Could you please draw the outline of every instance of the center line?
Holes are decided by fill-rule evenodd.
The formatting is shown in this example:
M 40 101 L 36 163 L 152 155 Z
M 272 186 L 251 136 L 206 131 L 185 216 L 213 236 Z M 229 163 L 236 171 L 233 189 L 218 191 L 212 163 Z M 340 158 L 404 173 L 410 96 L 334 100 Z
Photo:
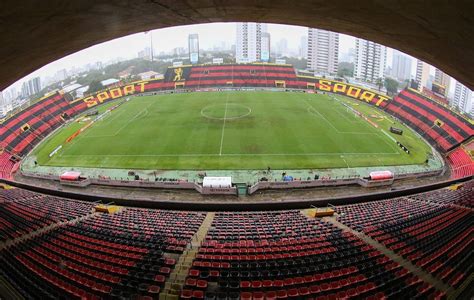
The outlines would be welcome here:
M 224 138 L 225 126 L 226 122 L 226 118 L 228 102 L 228 95 L 230 94 L 227 94 L 225 108 L 224 120 L 222 130 L 220 146 L 219 156 L 223 155 L 222 154 L 223 142 Z

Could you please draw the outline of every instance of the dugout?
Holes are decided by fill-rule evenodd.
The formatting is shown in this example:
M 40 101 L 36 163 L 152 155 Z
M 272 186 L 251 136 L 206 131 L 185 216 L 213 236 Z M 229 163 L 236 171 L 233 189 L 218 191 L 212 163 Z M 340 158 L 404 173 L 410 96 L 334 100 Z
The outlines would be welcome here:
M 390 127 L 390 132 L 400 135 L 404 134 L 403 133 L 403 130 L 399 128 L 394 127 Z

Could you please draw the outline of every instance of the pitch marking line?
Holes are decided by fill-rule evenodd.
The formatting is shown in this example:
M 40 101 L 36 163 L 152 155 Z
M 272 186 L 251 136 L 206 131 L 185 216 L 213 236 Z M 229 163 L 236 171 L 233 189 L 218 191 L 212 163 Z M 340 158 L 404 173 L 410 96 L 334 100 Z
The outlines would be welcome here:
M 345 158 L 344 159 L 344 155 L 341 155 L 340 158 L 342 158 L 342 159 L 345 163 L 348 169 L 350 168 L 350 167 Z
M 372 155 L 401 155 L 397 151 L 392 153 L 296 153 L 292 154 L 276 153 L 271 153 L 267 154 L 261 153 L 252 153 L 240 154 L 236 153 L 218 154 L 135 154 L 137 155 L 129 154 L 103 154 L 105 155 L 97 154 L 79 154 L 63 155 L 63 157 L 195 157 L 228 156 L 291 156 L 336 156 L 347 155 L 356 156 L 365 155 L 363 156 Z
M 314 112 L 315 112 L 325 120 L 337 133 L 341 134 L 345 134 L 364 135 L 377 135 L 376 133 L 372 132 L 347 132 L 339 131 L 336 127 L 332 125 L 332 123 L 325 118 L 322 114 L 317 111 L 312 107 L 308 107 L 307 111 L 311 114 L 316 115 Z
M 228 120 L 234 120 L 243 118 L 251 114 L 252 112 L 251 108 L 245 105 L 233 103 L 229 103 L 228 105 L 240 106 L 246 108 L 247 110 L 247 112 L 246 113 L 239 116 L 231 117 L 226 117 L 225 119 Z M 224 120 L 224 118 L 220 118 L 212 117 L 206 114 L 205 111 L 209 108 L 217 105 L 213 104 L 211 105 L 205 106 L 201 111 L 200 113 L 203 117 L 208 119 L 221 121 Z
M 325 116 L 320 113 L 304 98 L 302 98 L 304 102 L 308 105 L 308 107 L 307 111 L 311 114 L 315 115 L 315 113 L 319 116 L 333 128 L 337 133 L 342 134 L 350 134 L 369 135 L 375 135 L 375 133 L 371 132 L 346 132 L 338 130 Z
M 348 119 L 350 118 L 348 117 L 338 109 L 336 109 L 336 112 L 345 119 L 349 122 L 353 124 L 359 122 L 356 119 L 356 118 L 355 114 L 351 113 L 348 112 L 348 108 L 344 107 L 341 102 L 340 100 L 333 96 L 331 96 L 332 99 L 338 103 L 343 107 L 345 108 L 345 111 L 346 113 L 351 115 L 352 116 L 352 120 Z
M 229 94 L 227 94 L 225 108 L 224 118 L 223 122 L 221 138 L 220 143 L 220 147 L 219 156 L 223 155 L 222 154 L 222 152 L 224 137 L 225 129 L 227 113 L 228 102 Z
M 83 137 L 86 138 L 98 138 L 109 137 L 113 137 L 117 136 L 120 132 L 121 131 L 126 127 L 133 121 L 137 119 L 144 111 L 146 113 L 142 116 L 146 116 L 149 112 L 148 109 L 153 103 L 152 101 L 147 107 L 140 111 L 134 116 L 130 119 L 123 125 L 113 134 L 109 135 L 94 135 L 92 136 L 88 135 Z

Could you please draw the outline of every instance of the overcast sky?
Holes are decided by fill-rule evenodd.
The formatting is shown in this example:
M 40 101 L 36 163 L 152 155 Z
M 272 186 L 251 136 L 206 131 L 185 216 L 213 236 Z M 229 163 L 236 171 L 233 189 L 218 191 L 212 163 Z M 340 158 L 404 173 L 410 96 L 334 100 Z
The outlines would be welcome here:
M 65 69 L 69 69 L 75 66 L 80 67 L 97 61 L 101 61 L 105 62 L 118 57 L 127 58 L 132 58 L 137 57 L 137 53 L 150 45 L 150 33 L 153 37 L 153 47 L 156 55 L 162 51 L 167 52 L 177 47 L 182 47 L 187 48 L 187 40 L 188 34 L 197 33 L 199 37 L 200 48 L 206 49 L 223 42 L 228 46 L 235 44 L 236 28 L 235 23 L 213 23 L 209 24 L 203 24 L 173 27 L 155 30 L 147 33 L 140 33 L 134 34 L 99 44 L 85 49 L 60 59 L 45 66 L 18 81 L 12 85 L 19 91 L 21 87 L 22 82 L 36 76 L 44 77 L 49 76 L 53 76 L 58 70 Z M 288 40 L 288 48 L 296 50 L 299 48 L 301 43 L 301 36 L 307 35 L 307 27 L 272 24 L 268 24 L 268 31 L 271 36 L 272 45 L 282 39 Z M 345 35 L 340 35 L 340 53 L 344 53 L 350 48 L 354 48 L 355 46 L 353 37 Z M 391 59 L 392 51 L 388 50 L 387 64 L 391 66 Z

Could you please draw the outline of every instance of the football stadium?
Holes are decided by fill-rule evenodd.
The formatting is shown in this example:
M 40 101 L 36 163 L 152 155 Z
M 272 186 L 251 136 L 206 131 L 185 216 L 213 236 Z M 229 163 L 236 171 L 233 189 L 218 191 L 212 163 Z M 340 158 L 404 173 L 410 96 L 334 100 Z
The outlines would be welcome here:
M 306 71 L 284 59 L 271 59 L 261 43 L 259 58 L 239 62 L 239 49 L 232 61 L 215 60 L 199 62 L 205 55 L 191 48 L 197 34 L 189 34 L 189 62 L 171 62 L 159 77 L 157 73 L 147 78 L 129 75 L 130 67 L 116 74 L 122 78 L 80 94 L 61 83 L 43 93 L 30 93 L 31 100 L 8 111 L 0 121 L 0 299 L 221 299 L 471 299 L 474 295 L 473 275 L 474 187 L 474 119 L 451 104 L 448 84 L 442 85 L 439 68 L 428 86 L 427 64 L 418 59 L 415 77 L 393 93 L 372 81 L 321 74 L 308 67 Z M 456 80 L 455 95 L 474 87 L 472 73 L 458 69 L 474 66 L 470 56 L 461 62 L 442 53 L 465 44 L 465 53 L 474 53 L 473 45 L 453 42 L 443 50 L 441 44 L 456 37 L 445 37 L 443 25 L 455 23 L 463 36 L 473 36 L 472 20 L 450 17 L 441 20 L 435 12 L 424 19 L 439 36 L 439 45 L 411 38 L 426 35 L 414 22 L 410 32 L 397 30 L 403 27 L 403 20 L 387 15 L 387 22 L 400 25 L 396 28 L 379 24 L 377 18 L 360 20 L 369 11 L 383 13 L 378 4 L 359 3 L 366 10 L 353 10 L 354 28 L 331 20 L 332 4 L 326 4 L 329 18 L 305 1 L 291 9 L 278 3 L 247 3 L 257 11 L 242 16 L 238 7 L 223 3 L 186 5 L 180 2 L 160 4 L 141 11 L 140 16 L 160 15 L 162 23 L 139 17 L 136 23 L 124 21 L 136 14 L 113 4 L 89 3 L 91 7 L 62 7 L 59 17 L 50 17 L 57 8 L 45 2 L 46 11 L 14 6 L 1 13 L 9 27 L 21 22 L 11 16 L 30 16 L 23 38 L 6 31 L 0 34 L 8 43 L 0 53 L 31 60 L 31 65 L 23 65 L 4 58 L 0 81 L 5 95 L 10 84 L 47 63 L 103 41 L 154 28 L 218 21 L 278 21 L 292 12 L 302 17 L 285 23 L 325 28 L 357 36 L 384 43 L 418 56 L 450 73 Z M 354 72 L 374 67 L 382 45 L 377 44 L 369 55 L 367 50 L 357 50 Z M 39 47 L 33 58 L 22 42 L 39 38 L 52 48 Z M 105 27 L 96 13 L 105 9 L 114 16 Z M 237 39 L 242 39 L 239 27 L 250 31 L 253 23 L 237 23 Z M 73 38 L 76 30 L 104 28 Z M 449 7 L 450 16 L 461 13 L 461 7 Z M 271 36 L 257 28 L 257 40 Z M 69 28 L 71 36 L 60 35 L 60 28 Z M 259 8 L 270 13 L 263 20 Z M 153 64 L 153 45 L 148 63 Z M 312 17 L 321 16 L 320 25 Z M 389 31 L 393 44 L 385 36 Z

